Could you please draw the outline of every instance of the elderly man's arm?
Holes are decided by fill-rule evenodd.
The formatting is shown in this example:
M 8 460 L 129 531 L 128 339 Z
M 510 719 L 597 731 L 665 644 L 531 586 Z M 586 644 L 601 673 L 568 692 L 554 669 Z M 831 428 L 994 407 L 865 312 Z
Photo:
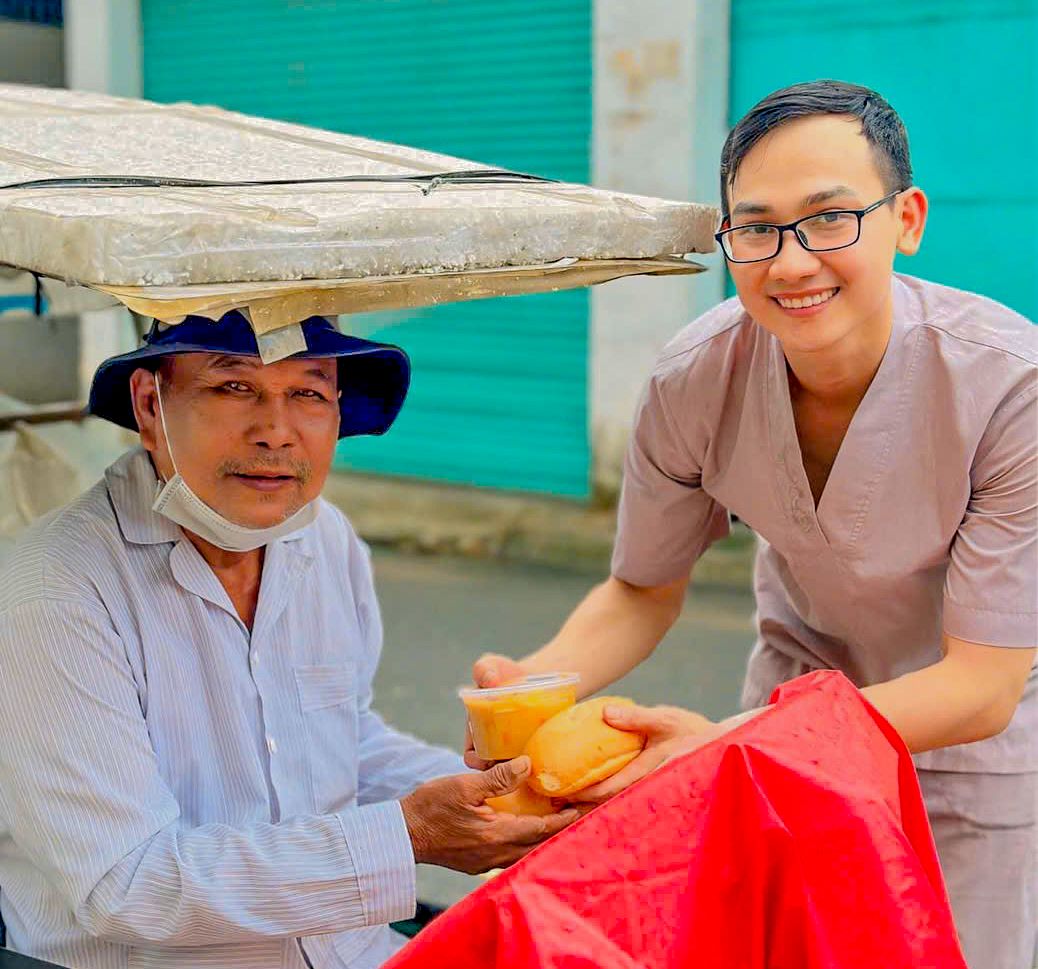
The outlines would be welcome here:
M 363 642 L 358 702 L 360 748 L 359 752 L 358 801 L 363 805 L 401 797 L 410 793 L 423 782 L 443 776 L 470 773 L 461 755 L 446 748 L 430 744 L 388 725 L 373 707 L 373 683 L 383 646 L 383 628 L 371 568 L 370 551 L 349 527 L 351 580 Z
M 360 753 L 358 802 L 363 805 L 399 798 L 409 793 L 426 781 L 445 776 L 471 773 L 460 754 L 446 748 L 427 743 L 387 725 L 378 713 L 369 708 L 362 710 L 360 718 Z
M 65 898 L 71 915 L 92 934 L 118 943 L 193 946 L 335 932 L 409 917 L 414 907 L 414 858 L 400 803 L 389 801 L 322 816 L 297 816 L 279 823 L 186 825 L 156 762 L 135 681 L 122 644 L 105 611 L 97 605 L 37 598 L 22 602 L 0 616 L 0 826 Z

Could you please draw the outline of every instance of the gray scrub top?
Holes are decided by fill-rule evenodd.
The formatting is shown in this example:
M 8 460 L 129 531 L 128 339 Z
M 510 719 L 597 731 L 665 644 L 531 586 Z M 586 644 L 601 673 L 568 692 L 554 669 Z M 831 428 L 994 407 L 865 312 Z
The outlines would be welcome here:
M 986 298 L 902 275 L 894 276 L 894 326 L 883 360 L 847 431 L 816 510 L 801 457 L 789 392 L 786 363 L 779 341 L 752 320 L 737 299 L 728 300 L 689 325 L 663 350 L 644 394 L 626 457 L 612 574 L 636 586 L 658 585 L 684 577 L 711 542 L 726 534 L 731 511 L 759 536 L 755 574 L 758 638 L 749 662 L 742 703 L 747 707 L 764 704 L 774 686 L 812 669 L 839 668 L 859 687 L 885 681 L 940 660 L 942 630 L 950 636 L 995 646 L 1032 647 L 1038 642 L 1038 330 L 1027 319 Z M 1038 770 L 1038 663 L 1011 724 L 1002 734 L 987 740 L 917 755 L 917 766 L 934 769 L 1004 773 Z

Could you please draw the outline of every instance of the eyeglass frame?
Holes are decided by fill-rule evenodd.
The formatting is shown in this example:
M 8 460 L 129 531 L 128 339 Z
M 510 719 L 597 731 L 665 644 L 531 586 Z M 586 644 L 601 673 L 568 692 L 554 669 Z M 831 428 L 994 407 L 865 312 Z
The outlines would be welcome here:
M 787 231 L 792 231 L 798 242 L 806 252 L 824 252 L 837 251 L 854 245 L 860 240 L 862 220 L 864 216 L 877 209 L 908 189 L 901 189 L 890 193 L 867 207 L 859 209 L 834 209 L 812 214 L 782 225 L 771 223 L 753 222 L 738 226 L 730 226 L 715 233 L 714 238 L 719 245 L 726 261 L 738 264 L 750 264 L 776 258 L 781 251 Z M 849 214 L 857 216 L 857 232 L 853 241 L 835 247 L 811 248 L 796 229 L 801 223 L 831 214 Z M 755 259 L 743 260 L 732 258 L 725 247 L 723 237 L 738 230 L 749 228 L 755 226 L 765 226 L 778 230 L 778 240 L 776 249 L 773 254 Z

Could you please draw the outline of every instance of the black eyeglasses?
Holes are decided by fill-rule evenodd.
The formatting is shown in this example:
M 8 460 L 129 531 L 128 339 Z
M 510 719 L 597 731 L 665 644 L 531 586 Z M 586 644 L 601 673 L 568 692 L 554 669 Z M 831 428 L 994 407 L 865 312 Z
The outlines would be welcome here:
M 854 245 L 860 237 L 862 218 L 894 198 L 903 190 L 899 190 L 891 193 L 865 208 L 828 211 L 805 217 L 784 225 L 756 223 L 732 227 L 714 234 L 728 260 L 735 263 L 749 263 L 767 260 L 777 256 L 782 246 L 786 231 L 792 230 L 803 248 L 811 252 L 833 251 Z

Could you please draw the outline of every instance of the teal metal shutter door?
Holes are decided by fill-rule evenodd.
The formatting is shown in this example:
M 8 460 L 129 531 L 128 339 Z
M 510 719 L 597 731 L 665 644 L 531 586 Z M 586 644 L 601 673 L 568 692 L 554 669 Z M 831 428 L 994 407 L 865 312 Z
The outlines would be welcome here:
M 463 0 L 352 0 L 341 2 L 276 0 L 141 0 L 145 97 L 160 101 L 188 100 L 440 151 L 494 165 L 585 183 L 590 179 L 592 0 L 507 0 L 492 4 Z M 340 447 L 336 464 L 343 468 L 585 498 L 590 492 L 588 397 L 588 294 L 582 290 L 353 317 L 345 322 L 352 332 L 402 345 L 412 359 L 414 374 L 410 397 L 396 425 L 385 438 L 346 440 Z
M 916 183 L 929 194 L 931 209 L 921 251 L 913 258 L 897 257 L 897 270 L 991 296 L 1034 320 L 1038 319 L 1038 232 L 1038 157 L 1035 120 L 1038 115 L 1038 79 L 1034 49 L 1038 36 L 1038 5 L 1032 0 L 875 0 L 867 4 L 834 3 L 828 0 L 732 0 L 731 124 L 770 91 L 799 81 L 832 78 L 863 84 L 880 92 L 902 116 L 908 130 Z

